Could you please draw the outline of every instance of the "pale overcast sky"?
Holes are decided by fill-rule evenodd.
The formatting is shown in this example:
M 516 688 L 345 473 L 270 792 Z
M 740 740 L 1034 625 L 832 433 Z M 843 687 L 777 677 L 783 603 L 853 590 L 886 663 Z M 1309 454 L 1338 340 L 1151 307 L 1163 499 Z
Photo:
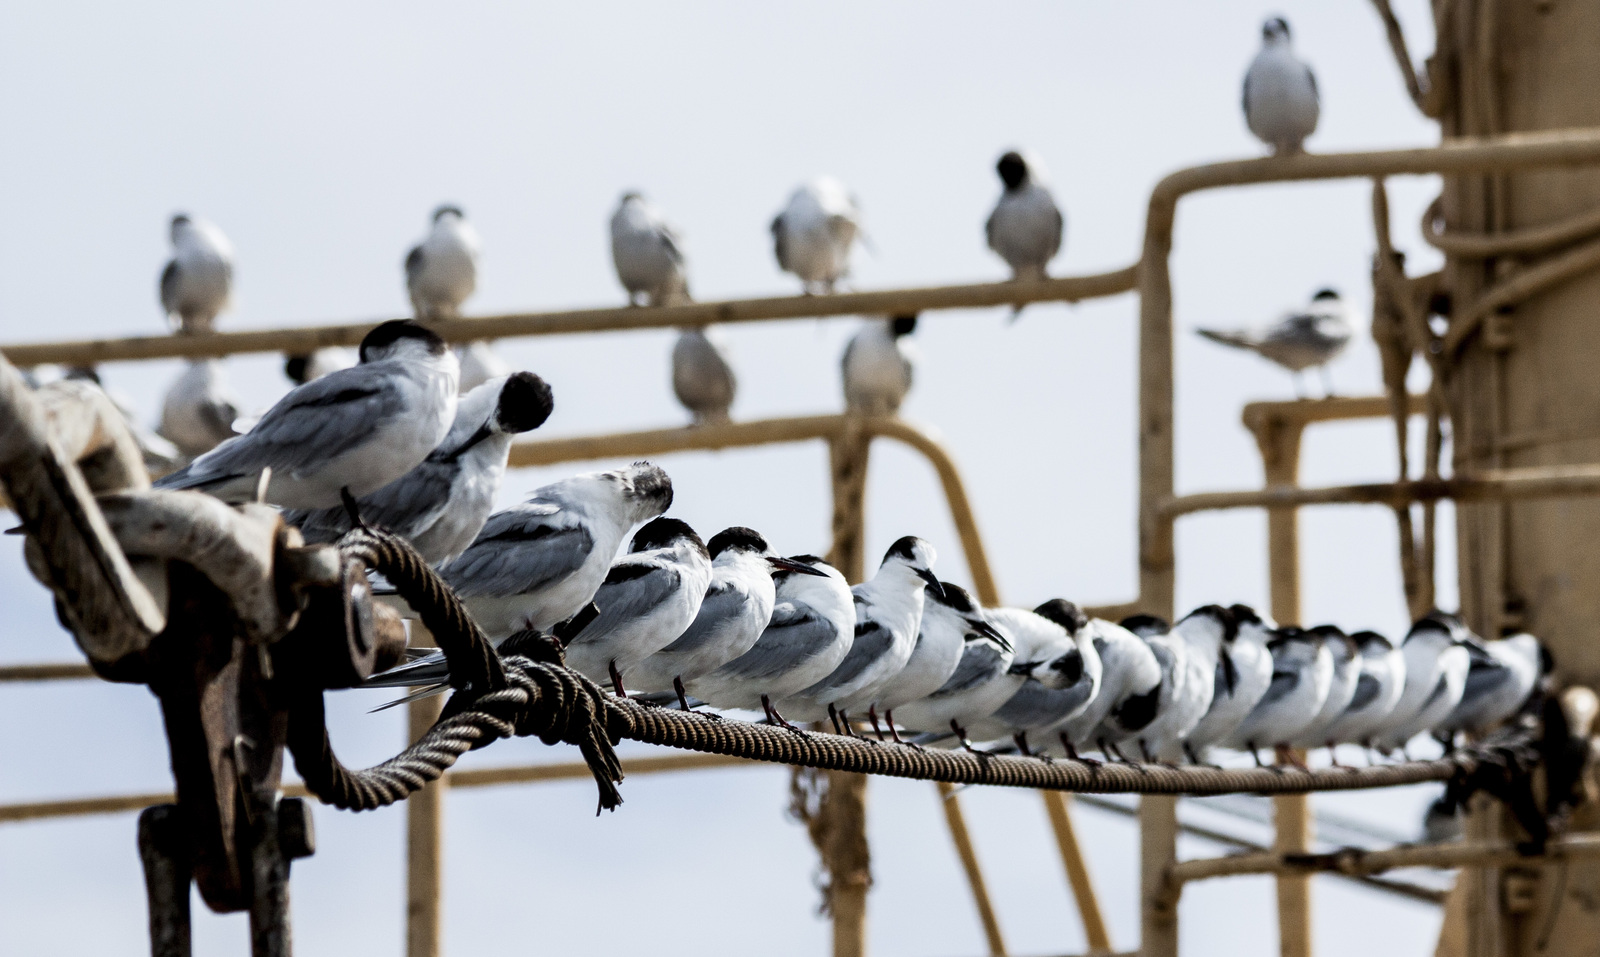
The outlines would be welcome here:
M 399 262 L 441 200 L 462 204 L 484 239 L 480 286 L 469 313 L 620 304 L 604 226 L 622 190 L 644 189 L 686 233 L 694 292 L 703 299 L 794 293 L 772 261 L 767 224 L 798 181 L 831 172 L 857 192 L 877 253 L 857 256 L 857 288 L 992 280 L 1006 270 L 983 246 L 982 223 L 999 190 L 992 161 L 1015 144 L 1043 155 L 1069 223 L 1058 275 L 1123 267 L 1138 255 L 1149 188 L 1169 170 L 1261 152 L 1239 116 L 1239 84 L 1267 13 L 1285 12 L 1323 93 L 1318 152 L 1430 144 L 1438 132 L 1407 100 L 1369 3 L 1022 3 L 437 5 L 420 3 L 11 7 L 0 19 L 0 180 L 11 185 L 0 243 L 0 338 L 11 341 L 160 332 L 155 286 L 175 210 L 213 219 L 237 245 L 237 307 L 222 323 L 234 329 L 390 317 L 405 309 Z M 665 953 L 821 954 L 827 948 L 804 830 L 785 819 L 786 771 L 759 769 L 627 780 L 624 808 L 596 820 L 590 783 L 492 789 L 449 796 L 445 951 L 456 955 L 610 948 Z M 1094 604 L 1134 595 L 1135 298 L 1127 295 L 1078 306 L 1031 306 L 1015 326 L 998 310 L 929 314 L 915 337 L 923 358 L 905 416 L 938 429 L 962 466 L 1004 597 L 1027 606 L 1056 595 Z M 1332 284 L 1366 314 L 1371 233 L 1364 181 L 1215 192 L 1184 201 L 1175 242 L 1179 491 L 1254 487 L 1262 479 L 1252 440 L 1238 422 L 1243 402 L 1294 395 L 1285 373 L 1190 336 L 1193 326 L 1263 322 Z M 131 956 L 148 952 L 132 814 L 0 827 L 0 953 Z M 170 786 L 155 700 L 138 688 L 79 683 L 0 689 L 0 802 L 157 790 Z M 877 883 L 871 899 L 873 951 L 883 956 L 981 954 L 982 937 L 930 784 L 875 780 L 870 814 Z M 402 812 L 347 815 L 318 807 L 319 853 L 294 867 L 297 950 L 307 956 L 402 951 Z M 708 533 L 732 523 L 757 526 L 788 554 L 827 548 L 825 452 L 812 446 L 662 457 L 678 488 L 674 512 Z M 553 382 L 558 406 L 544 434 L 586 434 L 683 422 L 668 385 L 669 332 L 507 342 L 502 353 Z M 962 794 L 1013 953 L 1079 952 L 1084 945 L 1036 795 L 974 788 Z M 1392 519 L 1383 509 L 1313 510 L 1304 517 L 1306 620 L 1403 631 Z M 727 331 L 741 379 L 736 418 L 838 409 L 837 359 L 852 319 L 745 326 Z M 1179 604 L 1266 600 L 1263 517 L 1243 512 L 1186 519 L 1179 531 Z M 869 496 L 869 554 L 912 532 L 936 543 L 945 578 L 968 579 L 932 470 L 902 448 L 877 449 Z M 1319 880 L 1316 936 L 1324 946 L 1408 955 L 1432 946 L 1437 910 Z M 1251 879 L 1197 885 L 1183 904 L 1185 953 L 1260 956 L 1276 951 L 1269 882 Z M 1118 948 L 1137 943 L 1135 833 L 1123 820 L 1080 808 L 1077 816 Z M 9 618 L 0 661 L 66 660 L 75 654 L 11 539 L 0 555 Z M 1314 484 L 1394 477 L 1389 427 L 1377 422 L 1319 427 L 1307 436 L 1303 479 Z M 348 762 L 377 761 L 403 743 L 400 713 L 366 714 L 383 697 L 353 692 L 335 698 L 335 741 Z M 1425 790 L 1319 799 L 1317 804 L 1412 829 L 1430 795 Z M 1415 223 L 1438 183 L 1414 178 L 1393 183 L 1396 235 L 1417 268 L 1432 268 Z M 103 370 L 152 422 L 174 362 Z M 246 920 L 196 908 L 197 953 L 244 953 Z M 1377 353 L 1364 334 L 1332 371 L 1343 394 L 1378 391 Z M 284 389 L 273 358 L 230 361 L 235 388 L 259 406 Z M 469 756 L 466 766 L 577 758 L 571 751 L 516 741 Z M 1427 3 L 1399 4 L 1418 56 L 1432 47 Z M 593 466 L 512 473 L 505 502 L 553 477 Z M 1453 565 L 1441 577 L 1443 603 L 1454 601 Z M 1188 856 L 1219 849 L 1186 840 Z

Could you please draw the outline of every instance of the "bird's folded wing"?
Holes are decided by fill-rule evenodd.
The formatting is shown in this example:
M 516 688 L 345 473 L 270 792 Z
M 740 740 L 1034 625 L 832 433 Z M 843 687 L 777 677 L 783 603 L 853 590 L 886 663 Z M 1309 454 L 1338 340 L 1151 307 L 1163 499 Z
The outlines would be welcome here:
M 876 621 L 858 621 L 850 651 L 832 674 L 818 684 L 839 687 L 855 680 L 888 651 L 893 642 L 893 633 Z
M 767 680 L 778 676 L 831 647 L 838 637 L 835 623 L 819 615 L 807 606 L 800 606 L 783 601 L 776 606 L 770 623 L 757 642 L 744 654 L 721 667 L 717 674 L 753 681 Z
M 459 466 L 430 459 L 418 465 L 410 472 L 357 502 L 362 522 L 411 538 L 430 528 L 450 505 L 449 492 Z M 350 519 L 343 506 L 317 510 L 285 510 L 284 520 L 299 527 L 308 542 L 332 542 L 350 529 Z
M 680 637 L 662 649 L 662 653 L 673 654 L 692 652 L 717 639 L 723 627 L 743 615 L 751 597 L 748 587 L 737 581 L 715 580 L 708 589 L 695 619 Z
M 653 560 L 625 561 L 614 564 L 604 583 L 595 596 L 594 602 L 600 609 L 600 614 L 574 637 L 574 644 L 606 637 L 616 628 L 647 616 L 676 595 L 683 585 L 683 575 L 677 564 Z
M 1346 710 L 1348 712 L 1358 711 L 1366 707 L 1376 700 L 1381 690 L 1380 683 L 1377 678 L 1370 674 L 1363 673 L 1358 677 L 1356 689 Z
M 595 545 L 592 534 L 572 516 L 551 506 L 523 506 L 492 515 L 474 543 L 462 554 L 439 571 L 460 597 L 506 597 L 528 592 L 577 571 L 588 558 Z

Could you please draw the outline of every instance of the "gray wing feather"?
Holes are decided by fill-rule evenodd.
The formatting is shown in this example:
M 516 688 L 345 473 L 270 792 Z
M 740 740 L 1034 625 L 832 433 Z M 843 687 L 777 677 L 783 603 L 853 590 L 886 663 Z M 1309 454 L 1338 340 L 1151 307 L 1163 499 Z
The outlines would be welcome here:
M 835 685 L 846 684 L 859 676 L 889 650 L 893 642 L 893 633 L 875 622 L 867 622 L 858 626 L 854 641 L 848 654 L 835 671 L 820 684 Z
M 292 473 L 306 465 L 337 456 L 369 438 L 372 423 L 392 418 L 403 411 L 404 402 L 401 392 L 393 383 L 364 374 L 358 380 L 335 373 L 299 387 L 270 409 L 248 434 L 228 441 L 196 461 L 189 477 L 201 484 L 226 476 L 254 475 L 267 465 Z
M 642 565 L 649 566 L 648 573 L 622 582 L 602 584 L 593 601 L 601 609 L 598 617 L 578 634 L 573 643 L 578 644 L 606 637 L 618 626 L 648 615 L 674 596 L 682 586 L 682 572 L 676 564 L 666 564 L 656 561 L 639 562 L 623 561 L 612 566 L 614 570 L 623 566 Z
M 1000 665 L 1004 660 L 1004 654 L 992 644 L 985 642 L 968 645 L 960 658 L 956 669 L 943 685 L 934 692 L 933 696 L 947 695 L 977 687 L 1000 675 L 1004 670 Z
M 178 297 L 179 265 L 175 259 L 167 263 L 160 278 L 159 289 L 160 302 L 165 312 L 170 315 L 177 312 L 179 306 Z
M 1364 708 L 1376 699 L 1381 689 L 1379 681 L 1370 674 L 1362 674 L 1358 677 L 1356 689 L 1347 708 L 1348 711 L 1356 711 Z
M 751 680 L 766 680 L 782 674 L 830 646 L 837 636 L 833 622 L 817 614 L 807 606 L 798 606 L 791 602 L 780 602 L 775 608 L 770 623 L 757 642 L 743 655 L 719 669 L 723 673 Z
M 412 538 L 427 530 L 443 513 L 448 504 L 451 485 L 459 470 L 459 464 L 427 460 L 399 479 L 358 501 L 359 513 L 364 522 Z M 349 517 L 343 507 L 315 510 L 291 510 L 284 513 L 285 520 L 299 527 L 308 542 L 331 542 L 350 529 Z
M 1284 671 L 1274 671 L 1269 687 L 1261 700 L 1260 704 L 1275 702 L 1285 697 L 1297 688 L 1301 679 L 1300 672 Z
M 741 583 L 721 581 L 712 584 L 708 589 L 696 618 L 685 632 L 662 651 L 673 653 L 691 651 L 716 637 L 716 626 L 739 614 L 750 597 L 748 588 Z
M 576 571 L 586 561 L 594 547 L 594 538 L 585 526 L 570 523 L 572 518 L 553 506 L 516 508 L 492 515 L 474 543 L 460 556 L 441 569 L 441 574 L 461 597 L 502 597 L 525 593 Z

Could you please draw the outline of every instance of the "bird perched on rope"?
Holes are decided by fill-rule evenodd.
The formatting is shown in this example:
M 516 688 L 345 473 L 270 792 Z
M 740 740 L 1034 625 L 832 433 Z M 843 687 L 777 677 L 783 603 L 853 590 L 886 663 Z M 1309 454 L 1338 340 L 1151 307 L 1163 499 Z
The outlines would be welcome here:
M 1018 646 L 1008 629 L 997 620 L 997 610 L 980 609 L 985 622 L 999 633 L 1002 640 L 975 633 L 964 634 L 963 646 L 956 667 L 944 683 L 924 697 L 896 707 L 894 720 L 907 729 L 944 733 L 948 729 L 965 739 L 973 723 L 985 720 L 1015 695 L 1029 676 L 1024 671 L 1012 672 Z M 930 616 L 953 617 L 956 610 L 936 601 L 925 603 L 923 634 L 930 628 Z M 1031 671 L 1044 662 L 1030 661 L 1025 671 Z M 959 587 L 945 582 L 943 586 L 948 592 Z
M 842 182 L 830 176 L 820 176 L 796 188 L 785 207 L 771 223 L 775 255 L 780 268 L 799 277 L 805 293 L 832 293 L 837 281 L 849 275 L 851 251 L 861 231 L 859 205 Z
M 784 710 L 805 721 L 831 717 L 839 729 L 850 734 L 849 713 L 864 710 L 876 726 L 878 693 L 909 660 L 919 632 L 927 590 L 936 592 L 942 587 L 932 571 L 937 554 L 930 542 L 908 535 L 892 544 L 873 578 L 852 588 L 856 614 L 855 637 L 850 649 L 837 668 L 825 678 L 792 696 Z
M 401 477 L 356 502 L 359 519 L 405 537 L 430 565 L 439 566 L 461 555 L 484 527 L 503 479 L 513 436 L 536 429 L 546 421 L 554 406 L 551 390 L 542 378 L 527 371 L 484 383 L 461 397 L 453 425 L 443 441 L 421 463 Z M 307 542 L 333 542 L 350 529 L 352 516 L 342 507 L 312 511 L 286 510 L 284 520 L 299 527 Z
M 368 495 L 414 468 L 442 442 L 454 419 L 457 405 L 458 362 L 437 335 L 413 320 L 392 320 L 370 331 L 360 345 L 360 364 L 293 389 L 268 410 L 248 433 L 231 439 L 155 484 L 158 488 L 195 489 L 235 502 L 253 498 L 266 469 L 265 501 L 288 508 L 325 508 L 340 504 L 342 494 L 358 498 Z
M 1251 607 L 1236 603 L 1228 608 L 1237 624 L 1236 633 L 1224 643 L 1219 656 L 1213 684 L 1213 700 L 1205 715 L 1182 743 L 1182 750 L 1192 763 L 1202 763 L 1207 749 L 1226 740 L 1235 733 L 1266 694 L 1273 678 L 1273 656 L 1267 645 L 1276 624 L 1263 618 Z M 1176 760 L 1178 755 L 1170 752 L 1162 756 L 1168 760 Z
M 1349 709 L 1358 686 L 1363 664 L 1358 642 L 1333 625 L 1322 625 L 1312 629 L 1313 633 L 1320 634 L 1331 655 L 1332 667 L 1329 689 L 1322 706 L 1310 722 L 1288 740 L 1290 748 L 1308 751 L 1327 746 L 1336 765 L 1338 760 L 1332 753 L 1336 739 L 1329 736 L 1328 731 Z
M 432 214 L 432 226 L 426 238 L 409 251 L 404 261 L 406 286 L 416 319 L 424 321 L 459 317 L 460 305 L 475 291 L 480 247 L 479 237 L 458 206 L 442 205 Z
M 1373 736 L 1373 746 L 1386 754 L 1398 748 L 1403 753 L 1408 742 L 1417 735 L 1433 729 L 1448 716 L 1460 702 L 1471 660 L 1468 648 L 1473 636 L 1457 616 L 1434 610 L 1415 623 L 1401 645 L 1405 660 L 1405 684 L 1399 700 L 1381 728 Z
M 640 192 L 624 192 L 610 222 L 613 262 L 619 280 L 627 292 L 631 305 L 663 306 L 690 302 L 685 259 L 680 234 Z
M 181 213 L 172 217 L 169 229 L 174 256 L 165 266 L 159 281 L 159 298 L 164 311 L 175 330 L 188 333 L 212 331 L 216 316 L 228 306 L 232 290 L 234 262 L 234 250 L 224 235 L 214 224 Z
M 988 642 L 1000 653 L 1009 656 L 1013 651 L 1010 640 L 989 621 L 982 610 L 965 589 L 942 581 L 938 588 L 926 590 L 923 612 L 912 651 L 904 666 L 878 690 L 876 704 L 883 712 L 891 734 L 898 741 L 894 712 L 896 708 L 924 699 L 938 691 L 949 680 L 963 660 L 965 647 L 974 642 Z
M 1113 748 L 1108 739 L 1115 726 L 1106 724 L 1112 713 L 1120 714 L 1123 725 L 1143 727 L 1137 715 L 1152 715 L 1159 696 L 1162 679 L 1161 665 L 1144 637 L 1170 632 L 1170 623 L 1152 616 L 1141 615 L 1128 618 L 1117 624 L 1096 619 L 1090 644 L 1100 665 L 1101 677 L 1097 692 L 1080 712 L 1055 728 L 1055 735 L 1066 757 L 1076 758 L 1080 750 L 1098 748 L 1109 758 Z
M 1034 280 L 1047 278 L 1046 266 L 1060 251 L 1064 236 L 1064 218 L 1044 180 L 1042 165 L 1031 153 L 1014 151 L 1003 153 L 995 166 L 1005 189 L 986 223 L 987 245 L 1011 267 L 1015 280 Z
M 1292 626 L 1281 626 L 1273 632 L 1267 644 L 1272 656 L 1273 672 L 1268 690 L 1247 717 L 1223 743 L 1227 747 L 1250 752 L 1258 767 L 1262 764 L 1257 748 L 1268 745 L 1275 749 L 1278 764 L 1300 764 L 1289 750 L 1289 743 L 1317 717 L 1327 699 L 1333 676 L 1334 662 L 1324 634 Z
M 502 638 L 529 628 L 547 632 L 577 613 L 595 597 L 622 542 L 631 529 L 664 513 L 673 501 L 672 483 L 664 470 L 645 461 L 622 469 L 581 474 L 541 487 L 524 502 L 491 515 L 477 537 L 462 555 L 440 568 L 440 574 L 463 600 L 474 618 L 491 638 Z
M 1495 641 L 1470 643 L 1466 646 L 1470 661 L 1460 701 L 1435 730 L 1450 736 L 1459 731 L 1480 735 L 1497 727 L 1522 710 L 1538 688 L 1541 679 L 1553 669 L 1553 658 L 1538 639 L 1528 633 L 1520 633 Z
M 777 556 L 761 534 L 747 527 L 735 526 L 720 531 L 705 544 L 711 559 L 710 582 L 693 622 L 669 644 L 639 662 L 626 672 L 635 692 L 675 692 L 683 709 L 689 711 L 686 684 L 721 667 L 751 649 L 770 623 L 776 599 L 775 572 L 827 578 L 826 573 L 801 562 Z
M 239 417 L 238 402 L 226 385 L 220 362 L 214 359 L 191 360 L 170 387 L 164 397 L 158 433 L 175 444 L 185 456 L 194 457 L 210 451 L 222 442 L 237 435 L 233 424 Z
M 1168 634 L 1153 634 L 1145 639 L 1161 667 L 1161 686 L 1152 711 L 1147 715 L 1142 711 L 1130 713 L 1127 708 L 1112 711 L 1107 720 L 1112 745 L 1137 741 L 1145 761 L 1155 761 L 1157 755 L 1172 752 L 1193 729 L 1209 709 L 1214 687 L 1214 675 L 1222 647 L 1236 629 L 1236 623 L 1227 609 L 1213 604 L 1195 610 L 1177 623 Z
M 1386 637 L 1373 631 L 1360 631 L 1350 637 L 1358 649 L 1360 667 L 1351 699 L 1346 709 L 1322 734 L 1326 742 L 1358 744 L 1367 747 L 1373 734 L 1385 724 L 1398 703 L 1406 682 L 1406 656 Z
M 1327 365 L 1344 351 L 1353 336 L 1353 327 L 1345 304 L 1335 289 L 1322 289 L 1316 293 L 1306 309 L 1289 312 L 1273 325 L 1260 329 L 1228 330 L 1197 329 L 1200 336 L 1221 344 L 1254 352 L 1293 373 L 1297 396 L 1304 397 L 1300 374 L 1312 366 L 1320 369 L 1326 394 L 1331 397 L 1334 393 Z
M 760 706 L 771 723 L 793 728 L 781 712 L 787 698 L 825 678 L 837 668 L 853 644 L 856 616 L 853 596 L 843 575 L 818 556 L 800 555 L 789 560 L 810 566 L 815 575 L 784 569 L 774 570 L 775 601 L 769 622 L 750 650 L 705 675 L 684 681 L 689 693 L 719 708 L 753 710 Z
M 866 320 L 848 343 L 841 362 L 843 386 L 847 410 L 859 414 L 883 416 L 896 414 L 913 384 L 915 350 L 902 340 L 916 330 L 918 316 L 912 313 L 885 320 Z
M 1031 611 L 1012 608 L 990 610 L 990 617 L 1015 639 L 1016 650 L 1008 678 L 1017 690 L 983 719 L 963 721 L 972 737 L 981 740 L 1011 737 L 1021 751 L 1030 752 L 1030 734 L 1049 745 L 1049 737 L 1058 727 L 1082 714 L 1095 700 L 1101 687 L 1103 666 L 1094 640 L 1109 623 L 1089 619 L 1075 603 L 1059 598 L 1046 601 Z
M 1297 57 L 1292 48 L 1289 26 L 1283 17 L 1274 16 L 1266 20 L 1262 28 L 1262 47 L 1251 63 L 1244 79 L 1242 105 L 1248 128 L 1259 139 L 1280 155 L 1302 152 L 1304 140 L 1316 129 L 1320 110 L 1320 101 L 1314 74 L 1308 65 Z
M 712 326 L 698 326 L 682 329 L 672 351 L 672 382 L 675 395 L 681 404 L 690 411 L 696 425 L 729 422 L 729 411 L 737 390 L 737 380 L 717 329 Z
M 628 554 L 612 565 L 593 600 L 601 611 L 567 644 L 566 659 L 568 666 L 597 682 L 610 681 L 618 696 L 625 695 L 625 678 L 651 656 L 671 644 L 691 626 L 701 608 L 712 579 L 712 562 L 705 545 L 692 528 L 680 520 L 662 517 L 650 521 L 635 534 Z

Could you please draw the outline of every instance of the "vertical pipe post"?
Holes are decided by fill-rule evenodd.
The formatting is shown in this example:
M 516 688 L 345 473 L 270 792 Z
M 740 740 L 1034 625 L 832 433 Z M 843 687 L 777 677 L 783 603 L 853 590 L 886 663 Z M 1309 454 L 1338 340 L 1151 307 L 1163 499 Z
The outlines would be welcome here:
M 1140 306 L 1139 359 L 1139 608 L 1145 612 L 1171 617 L 1175 600 L 1174 519 L 1162 515 L 1161 504 L 1175 492 L 1172 290 L 1169 263 L 1177 198 L 1159 189 L 1151 196 L 1138 276 Z M 1168 891 L 1168 870 L 1176 860 L 1176 797 L 1145 795 L 1140 802 L 1141 875 L 1141 953 L 1149 957 L 1176 957 L 1178 950 L 1178 894 Z
M 1141 936 L 1140 957 L 1177 957 L 1179 949 L 1178 916 L 1179 892 L 1170 885 L 1168 874 L 1176 861 L 1176 843 L 1178 831 L 1176 795 L 1141 795 L 1139 809 L 1141 852 Z
M 1007 953 L 999 924 L 965 822 L 957 791 L 954 785 L 946 782 L 936 782 L 937 791 L 952 838 L 962 864 L 986 938 L 991 957 L 1004 957 Z
M 1094 887 L 1077 839 L 1070 811 L 1070 793 L 1043 789 L 1040 794 L 1044 802 L 1068 879 L 1081 919 L 1088 949 L 1091 954 L 1108 954 L 1112 952 L 1109 936 Z
M 1301 624 L 1301 611 L 1298 527 L 1298 508 L 1268 508 L 1268 545 L 1271 616 L 1282 624 Z M 1245 423 L 1254 433 L 1262 458 L 1266 485 L 1297 485 L 1303 424 L 1271 416 Z M 1276 879 L 1280 948 L 1281 957 L 1310 957 L 1312 948 L 1310 876 L 1279 875 Z M 1306 852 L 1314 840 L 1314 823 L 1307 795 L 1278 795 L 1273 798 L 1275 827 L 1274 849 L 1281 853 Z
M 445 781 L 442 777 L 413 795 L 406 801 L 407 823 L 407 881 L 406 948 L 407 957 L 438 957 L 441 950 L 442 842 L 442 816 Z M 408 743 L 415 741 L 432 726 L 442 707 L 442 697 L 435 696 L 414 701 L 408 705 Z M 413 636 L 428 634 L 418 623 L 413 622 Z
M 870 852 L 866 831 L 867 777 L 829 770 L 827 794 L 820 813 L 830 817 L 829 837 L 822 851 L 830 882 L 829 903 L 833 920 L 833 957 L 865 957 L 867 950 L 867 921 L 866 898 L 871 885 Z M 864 580 L 864 503 L 870 438 L 855 419 L 847 418 L 841 431 L 829 441 L 831 487 L 833 496 L 832 537 L 829 560 L 852 584 Z

